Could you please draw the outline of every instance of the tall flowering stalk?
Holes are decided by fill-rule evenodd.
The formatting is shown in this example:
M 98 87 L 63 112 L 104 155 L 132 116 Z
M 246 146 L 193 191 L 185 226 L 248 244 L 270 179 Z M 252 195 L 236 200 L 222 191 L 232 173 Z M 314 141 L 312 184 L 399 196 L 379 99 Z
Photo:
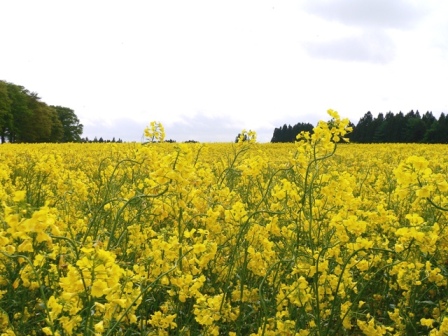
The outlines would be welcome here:
M 145 128 L 144 132 L 144 136 L 147 141 L 150 142 L 163 142 L 165 139 L 165 131 L 163 126 L 161 122 L 153 121 L 151 121 L 149 125 Z

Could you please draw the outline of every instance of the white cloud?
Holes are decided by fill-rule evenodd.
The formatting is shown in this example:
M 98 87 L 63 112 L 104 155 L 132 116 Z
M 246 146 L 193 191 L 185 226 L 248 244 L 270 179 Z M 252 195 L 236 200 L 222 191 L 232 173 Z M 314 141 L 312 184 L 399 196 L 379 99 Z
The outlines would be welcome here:
M 231 141 L 242 128 L 252 128 L 265 135 L 258 137 L 269 141 L 275 127 L 326 118 L 325 109 L 332 108 L 356 121 L 369 110 L 375 113 L 382 111 L 431 110 L 436 114 L 448 108 L 445 97 L 448 86 L 443 81 L 448 75 L 445 13 L 448 9 L 447 2 L 436 0 L 421 2 L 410 0 L 337 0 L 333 1 L 311 0 L 277 2 L 272 0 L 214 2 L 210 1 L 176 1 L 170 2 L 136 1 L 67 1 L 44 0 L 4 2 L 0 14 L 0 36 L 2 43 L 0 57 L 0 78 L 23 86 L 38 93 L 47 104 L 71 107 L 85 125 L 85 135 L 139 141 L 144 127 L 152 120 L 160 120 L 167 128 L 167 136 L 182 142 L 193 135 L 200 141 Z

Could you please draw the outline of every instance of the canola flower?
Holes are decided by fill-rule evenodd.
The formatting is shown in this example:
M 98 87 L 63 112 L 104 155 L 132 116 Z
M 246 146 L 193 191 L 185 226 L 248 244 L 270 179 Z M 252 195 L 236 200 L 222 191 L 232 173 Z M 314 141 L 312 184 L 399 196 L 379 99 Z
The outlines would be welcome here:
M 357 145 L 346 143 L 346 136 L 350 131 L 348 120 L 329 109 L 330 121 L 320 121 L 312 134 L 301 133 L 294 144 L 257 144 L 255 132 L 242 130 L 239 142 L 232 144 L 163 144 L 164 130 L 160 123 L 152 122 L 145 132 L 146 139 L 155 144 L 95 144 L 33 145 L 7 144 L 0 147 L 0 335 L 367 335 L 444 335 L 448 334 L 447 295 L 448 235 L 446 231 L 448 210 L 448 162 L 445 145 Z
M 148 142 L 163 142 L 165 138 L 165 131 L 163 126 L 161 122 L 153 121 L 151 121 L 149 125 L 144 129 L 144 136 Z

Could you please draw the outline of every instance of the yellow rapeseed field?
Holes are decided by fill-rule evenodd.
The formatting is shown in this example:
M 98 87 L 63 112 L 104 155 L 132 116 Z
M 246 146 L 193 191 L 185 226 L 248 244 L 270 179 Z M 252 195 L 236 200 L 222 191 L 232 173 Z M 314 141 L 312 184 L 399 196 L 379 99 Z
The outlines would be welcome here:
M 295 144 L 256 144 L 256 134 L 249 132 L 235 144 L 186 144 L 158 143 L 136 144 L 3 144 L 0 148 L 0 335 L 373 335 L 448 335 L 447 289 L 448 269 L 448 146 L 405 144 L 359 145 L 339 142 L 349 130 L 348 121 L 330 109 L 331 122 L 319 122 L 312 135 L 302 133 Z

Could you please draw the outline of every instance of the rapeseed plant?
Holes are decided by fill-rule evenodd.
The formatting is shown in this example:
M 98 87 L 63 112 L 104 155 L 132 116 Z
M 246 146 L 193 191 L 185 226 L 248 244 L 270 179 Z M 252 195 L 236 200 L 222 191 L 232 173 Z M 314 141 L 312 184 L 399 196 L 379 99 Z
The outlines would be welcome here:
M 126 144 L 0 145 L 0 335 L 305 335 L 443 335 L 448 333 L 447 302 L 448 268 L 448 191 L 446 145 L 358 145 L 344 143 L 350 130 L 348 121 L 329 109 L 330 120 L 319 122 L 312 133 L 299 134 L 296 144 L 257 144 L 255 132 L 242 130 L 239 143 L 232 144 L 164 144 L 165 131 L 160 123 L 152 122 L 145 131 L 145 139 L 158 145 Z

